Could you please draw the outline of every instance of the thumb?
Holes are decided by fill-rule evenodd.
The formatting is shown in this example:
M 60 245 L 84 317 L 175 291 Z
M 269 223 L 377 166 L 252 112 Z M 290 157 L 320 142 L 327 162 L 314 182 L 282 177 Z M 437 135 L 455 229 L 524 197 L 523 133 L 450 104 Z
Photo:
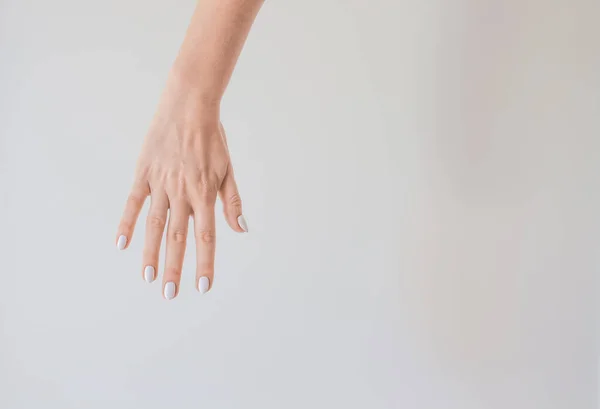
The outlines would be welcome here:
M 248 228 L 247 223 L 242 213 L 242 203 L 234 176 L 233 169 L 230 162 L 228 166 L 227 171 L 219 192 L 219 195 L 223 205 L 225 217 L 229 225 L 234 231 L 241 232 L 248 232 Z

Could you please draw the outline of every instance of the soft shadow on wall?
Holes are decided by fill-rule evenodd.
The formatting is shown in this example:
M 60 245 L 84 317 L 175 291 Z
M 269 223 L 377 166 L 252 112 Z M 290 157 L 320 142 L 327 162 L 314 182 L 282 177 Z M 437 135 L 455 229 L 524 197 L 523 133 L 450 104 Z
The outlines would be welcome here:
M 414 284 L 424 298 L 414 299 L 423 315 L 414 318 L 417 332 L 425 331 L 436 355 L 430 358 L 441 371 L 493 407 L 529 404 L 545 408 L 582 407 L 591 407 L 595 395 L 594 299 L 598 218 L 598 168 L 594 152 L 598 152 L 598 79 L 598 33 L 590 16 L 597 15 L 598 7 L 582 1 L 554 5 L 536 0 L 504 3 L 466 0 L 439 10 L 440 26 L 433 97 L 437 113 L 431 125 L 428 149 L 437 160 L 428 177 L 431 219 L 427 220 L 415 254 L 421 275 Z

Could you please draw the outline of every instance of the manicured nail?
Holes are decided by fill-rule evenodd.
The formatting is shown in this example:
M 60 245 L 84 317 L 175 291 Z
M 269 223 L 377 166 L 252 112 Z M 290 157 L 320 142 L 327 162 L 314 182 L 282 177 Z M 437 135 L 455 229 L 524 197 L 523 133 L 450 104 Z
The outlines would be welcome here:
M 153 266 L 146 266 L 144 270 L 144 278 L 146 282 L 151 283 L 155 280 L 155 270 Z
M 164 289 L 164 297 L 168 300 L 172 300 L 175 296 L 176 290 L 176 286 L 174 282 L 167 282 Z
M 198 289 L 202 294 L 206 293 L 209 289 L 209 285 L 210 283 L 208 277 L 204 276 L 202 277 L 200 277 L 198 281 Z
M 124 235 L 120 235 L 117 242 L 117 248 L 120 250 L 126 249 L 125 248 L 127 244 L 127 237 Z
M 239 226 L 241 227 L 244 232 L 248 232 L 248 228 L 247 223 L 243 215 L 240 215 L 237 219 Z

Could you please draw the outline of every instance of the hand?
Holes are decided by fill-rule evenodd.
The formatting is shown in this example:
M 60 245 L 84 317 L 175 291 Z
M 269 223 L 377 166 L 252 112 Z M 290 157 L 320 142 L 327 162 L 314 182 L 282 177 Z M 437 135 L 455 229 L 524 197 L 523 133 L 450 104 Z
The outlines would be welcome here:
M 187 237 L 189 217 L 193 216 L 196 247 L 196 284 L 199 291 L 204 293 L 212 287 L 214 273 L 215 235 L 215 204 L 218 193 L 224 205 L 224 213 L 230 227 L 237 232 L 246 232 L 247 228 L 229 154 L 224 130 L 219 120 L 219 103 L 205 100 L 195 87 L 175 76 L 171 75 L 152 124 L 144 142 L 135 174 L 135 180 L 117 232 L 117 247 L 121 250 L 126 249 L 130 243 L 139 213 L 147 197 L 151 196 L 151 203 L 146 222 L 146 232 L 143 255 L 142 276 L 148 282 L 154 281 L 157 276 L 161 241 L 169 212 L 166 240 L 166 258 L 163 277 L 163 294 L 166 299 L 172 299 L 178 295 Z

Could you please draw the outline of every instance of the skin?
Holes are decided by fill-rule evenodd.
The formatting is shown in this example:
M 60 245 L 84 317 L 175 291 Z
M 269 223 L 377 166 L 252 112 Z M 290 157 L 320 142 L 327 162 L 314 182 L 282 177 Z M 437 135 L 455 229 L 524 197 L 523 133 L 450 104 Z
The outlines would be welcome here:
M 163 233 L 166 227 L 166 256 L 163 278 L 163 294 L 166 283 L 174 281 L 178 295 L 187 239 L 189 218 L 193 217 L 197 259 L 196 272 L 196 284 L 201 277 L 208 277 L 210 287 L 214 278 L 215 234 L 215 204 L 217 196 L 222 200 L 227 223 L 235 231 L 244 232 L 237 219 L 242 213 L 242 203 L 235 180 L 224 130 L 220 121 L 220 103 L 244 43 L 263 0 L 200 0 L 195 11 L 178 56 L 174 63 L 149 131 L 145 138 L 137 164 L 133 185 L 126 204 L 116 237 L 126 236 L 125 249 L 130 244 L 139 213 L 147 197 L 151 197 L 151 205 L 147 216 L 142 268 L 142 277 L 146 266 L 152 266 L 158 273 L 159 255 Z

